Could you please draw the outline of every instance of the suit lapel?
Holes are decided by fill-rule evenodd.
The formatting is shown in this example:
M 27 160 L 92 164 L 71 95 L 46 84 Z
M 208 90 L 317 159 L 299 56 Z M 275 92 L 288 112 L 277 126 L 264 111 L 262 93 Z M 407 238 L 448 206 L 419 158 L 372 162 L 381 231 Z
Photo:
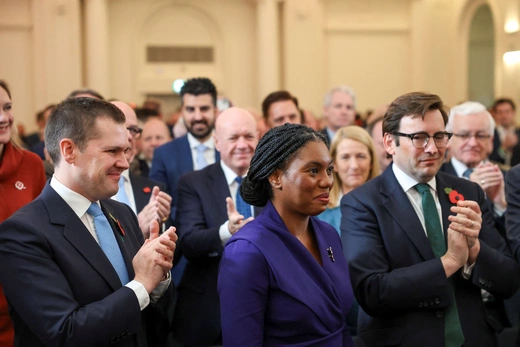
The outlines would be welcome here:
M 384 200 L 384 206 L 411 241 L 425 260 L 435 258 L 432 249 L 423 227 L 410 202 L 408 197 L 399 184 L 390 166 L 382 175 L 380 192 L 387 198 Z
M 223 171 L 220 165 L 220 162 L 218 162 L 208 167 L 208 181 L 206 182 L 208 190 L 213 196 L 217 206 L 220 210 L 221 215 L 227 216 L 227 211 L 225 199 L 231 196 L 227 182 Z
M 177 156 L 176 154 L 175 159 L 179 158 L 179 163 L 180 175 L 193 171 L 193 166 L 194 168 L 192 154 L 187 135 L 185 135 L 181 140 L 179 144 Z
M 82 222 L 66 202 L 47 184 L 42 194 L 42 199 L 47 208 L 50 218 L 52 224 L 62 226 L 63 235 L 84 258 L 107 282 L 111 286 L 114 291 L 121 287 L 121 283 L 117 274 L 110 262 L 99 245 Z
M 450 202 L 448 194 L 445 193 L 444 189 L 447 188 L 457 189 L 454 187 L 447 187 L 446 182 L 442 179 L 441 175 L 436 175 L 436 182 L 439 202 L 441 206 L 442 214 L 443 231 L 444 235 L 445 242 L 447 245 L 447 229 L 451 222 L 448 220 L 448 216 L 454 214 L 450 210 L 451 206 L 457 205 Z
M 130 181 L 132 188 L 136 207 L 136 211 L 142 211 L 143 209 L 149 202 L 153 186 L 148 186 L 140 177 L 133 175 L 131 172 L 129 176 L 130 177 Z M 147 193 L 144 191 L 145 187 L 149 189 Z

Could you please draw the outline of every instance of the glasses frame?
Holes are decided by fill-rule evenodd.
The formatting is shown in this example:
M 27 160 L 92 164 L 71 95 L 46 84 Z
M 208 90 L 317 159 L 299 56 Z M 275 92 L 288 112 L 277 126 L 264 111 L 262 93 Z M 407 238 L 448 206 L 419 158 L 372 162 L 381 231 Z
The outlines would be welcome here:
M 438 132 L 434 134 L 431 137 L 428 133 L 424 132 L 419 132 L 408 134 L 399 132 L 395 132 L 391 135 L 397 136 L 406 137 L 410 139 L 414 147 L 420 149 L 424 148 L 428 145 L 430 138 L 433 138 L 435 144 L 437 148 L 442 148 L 446 147 L 449 141 L 453 135 L 452 133 L 447 132 L 443 131 L 445 132 Z M 418 140 L 414 140 L 414 136 L 421 134 L 419 135 L 424 135 L 426 136 L 426 140 L 425 140 L 423 145 L 421 146 L 417 146 L 415 142 Z M 440 134 L 444 134 L 442 135 L 447 136 L 447 139 L 444 144 L 438 145 L 437 140 L 436 141 L 435 136 Z
M 453 137 L 454 136 L 461 139 L 463 141 L 468 141 L 473 137 L 474 137 L 476 141 L 485 141 L 489 140 L 492 136 L 493 135 L 485 134 L 461 134 L 453 133 Z
M 135 139 L 136 139 L 140 138 L 143 131 L 143 129 L 136 126 L 131 126 L 126 128 L 128 129 L 126 130 L 130 131 L 130 132 Z

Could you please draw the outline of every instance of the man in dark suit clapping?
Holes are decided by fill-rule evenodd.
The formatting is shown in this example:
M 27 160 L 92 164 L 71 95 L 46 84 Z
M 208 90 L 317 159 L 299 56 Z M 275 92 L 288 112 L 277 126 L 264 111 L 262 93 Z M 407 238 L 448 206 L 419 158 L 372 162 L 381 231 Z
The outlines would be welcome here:
M 91 98 L 72 98 L 64 101 L 54 110 L 47 125 L 45 136 L 46 147 L 55 165 L 55 174 L 38 198 L 21 209 L 0 226 L 0 280 L 10 307 L 10 315 L 14 322 L 16 346 L 91 346 L 102 345 L 125 346 L 146 346 L 145 327 L 146 316 L 168 301 L 169 271 L 172 265 L 176 236 L 173 227 L 158 237 L 159 225 L 155 222 L 150 225 L 150 238 L 144 241 L 135 215 L 127 205 L 108 199 L 117 192 L 120 174 L 129 167 L 125 154 L 129 147 L 124 114 L 112 104 Z

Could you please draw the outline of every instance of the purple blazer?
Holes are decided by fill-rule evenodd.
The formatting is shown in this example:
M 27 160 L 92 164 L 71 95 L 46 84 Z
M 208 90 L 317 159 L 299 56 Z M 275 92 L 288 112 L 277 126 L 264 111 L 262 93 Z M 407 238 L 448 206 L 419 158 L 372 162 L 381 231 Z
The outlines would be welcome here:
M 304 246 L 294 236 L 290 234 L 280 216 L 272 204 L 268 202 L 262 213 L 233 236 L 227 244 L 221 260 L 218 281 L 218 290 L 220 298 L 223 342 L 225 346 L 353 346 L 352 340 L 347 330 L 346 318 L 353 302 L 353 293 L 349 276 L 347 263 L 343 255 L 341 241 L 333 227 L 313 217 L 309 218 L 314 229 L 322 262 L 322 267 Z

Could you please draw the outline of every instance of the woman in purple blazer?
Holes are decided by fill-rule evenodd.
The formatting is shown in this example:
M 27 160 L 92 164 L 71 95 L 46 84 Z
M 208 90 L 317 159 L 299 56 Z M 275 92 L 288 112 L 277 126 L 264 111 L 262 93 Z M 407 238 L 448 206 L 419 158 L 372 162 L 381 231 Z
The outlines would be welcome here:
M 352 305 L 353 297 L 346 260 L 343 255 L 340 239 L 333 227 L 313 217 L 324 211 L 329 201 L 329 193 L 333 183 L 333 172 L 332 161 L 323 135 L 303 125 L 286 124 L 268 131 L 260 141 L 253 156 L 248 174 L 239 188 L 244 201 L 252 205 L 265 207 L 262 213 L 233 236 L 227 244 L 220 265 L 218 288 L 221 304 L 222 333 L 224 346 L 354 346 L 347 329 L 346 318 Z

